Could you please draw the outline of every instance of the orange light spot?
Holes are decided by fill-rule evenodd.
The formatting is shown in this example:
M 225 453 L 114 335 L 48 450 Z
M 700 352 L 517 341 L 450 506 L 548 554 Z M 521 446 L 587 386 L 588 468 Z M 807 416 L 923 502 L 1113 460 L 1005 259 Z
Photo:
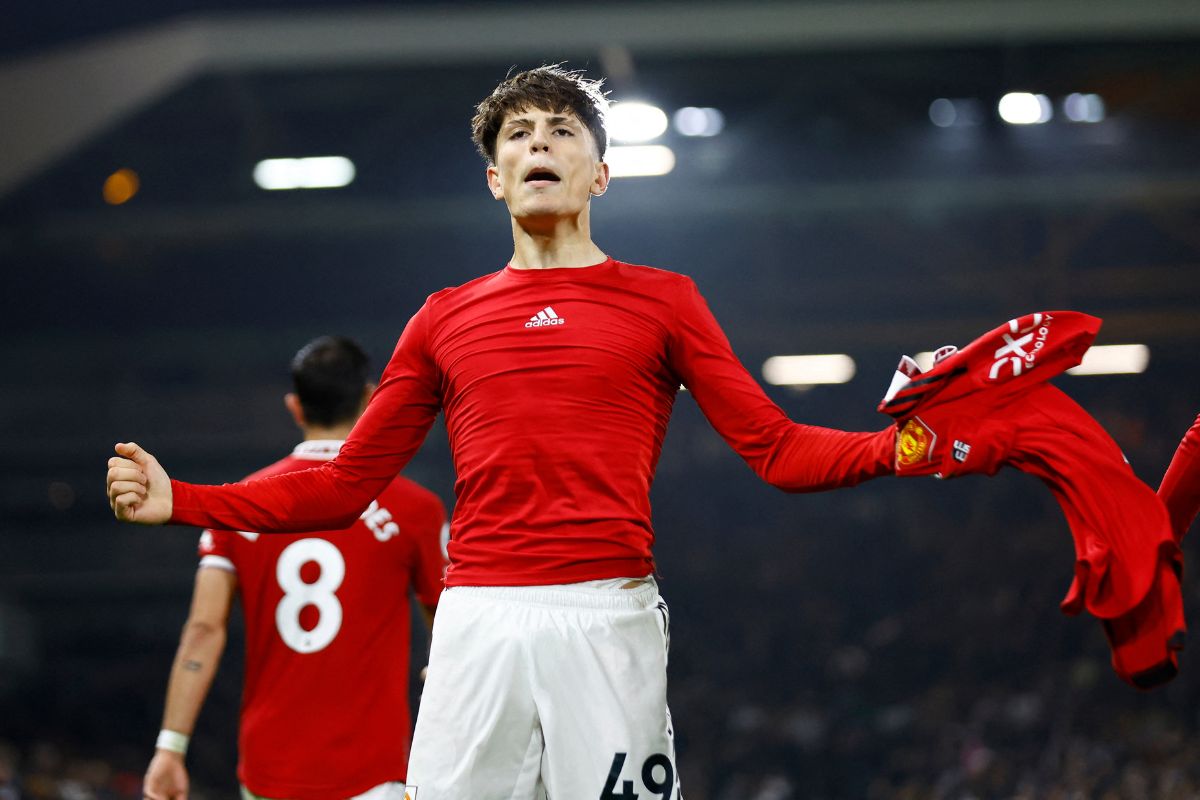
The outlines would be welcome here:
M 140 184 L 139 178 L 136 172 L 127 168 L 121 168 L 106 178 L 103 187 L 103 195 L 105 202 L 111 205 L 119 205 L 128 201 L 138 192 Z

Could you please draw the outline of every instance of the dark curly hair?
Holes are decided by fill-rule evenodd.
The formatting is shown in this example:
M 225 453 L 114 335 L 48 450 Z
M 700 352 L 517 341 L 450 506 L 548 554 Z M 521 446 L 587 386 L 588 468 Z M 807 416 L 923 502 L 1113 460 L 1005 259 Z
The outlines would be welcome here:
M 495 163 L 496 141 L 500 127 L 507 115 L 513 112 L 535 109 L 558 113 L 568 112 L 578 117 L 591 133 L 597 145 L 600 159 L 604 157 L 607 147 L 607 133 L 604 120 L 608 105 L 602 86 L 604 80 L 591 80 L 585 77 L 582 71 L 568 71 L 558 63 L 512 74 L 499 84 L 489 96 L 479 103 L 471 123 L 473 140 L 482 157 L 490 164 Z

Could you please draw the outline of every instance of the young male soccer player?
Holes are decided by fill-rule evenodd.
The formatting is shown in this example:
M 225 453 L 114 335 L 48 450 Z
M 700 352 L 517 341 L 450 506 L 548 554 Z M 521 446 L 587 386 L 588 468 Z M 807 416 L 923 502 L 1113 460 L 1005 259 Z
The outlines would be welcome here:
M 244 531 L 210 530 L 203 532 L 191 610 L 170 677 L 161 735 L 144 780 L 144 796 L 153 800 L 173 800 L 188 796 L 188 776 L 184 763 L 186 745 L 224 649 L 227 623 L 236 592 L 245 616 L 246 652 L 239 741 L 239 773 L 244 798 L 403 800 L 411 728 L 408 704 L 410 627 L 409 590 L 413 590 L 429 623 L 442 590 L 444 508 L 436 495 L 404 477 L 394 477 L 354 522 L 328 532 L 266 536 Z M 340 337 L 321 337 L 302 348 L 291 363 L 294 389 L 284 400 L 304 438 L 291 455 L 251 476 L 259 477 L 303 470 L 334 458 L 374 389 L 367 379 L 368 358 L 356 342 Z
M 684 383 L 712 425 L 764 480 L 791 492 L 843 487 L 892 472 L 894 432 L 854 433 L 797 424 L 788 419 L 740 364 L 693 282 L 681 274 L 616 261 L 590 238 L 590 200 L 608 189 L 603 97 L 597 84 L 553 66 L 512 75 L 479 105 L 472 125 L 491 191 L 509 210 L 515 251 L 504 269 L 432 295 L 406 326 L 374 397 L 337 458 L 317 470 L 213 488 L 172 481 L 154 458 L 134 443 L 119 444 L 108 473 L 109 496 L 117 518 L 131 522 L 204 524 L 267 531 L 337 526 L 351 520 L 418 448 L 440 409 L 444 414 L 458 477 L 446 591 L 441 600 L 407 782 L 419 800 L 577 799 L 679 796 L 671 723 L 666 701 L 667 613 L 655 583 L 648 493 L 677 389 Z

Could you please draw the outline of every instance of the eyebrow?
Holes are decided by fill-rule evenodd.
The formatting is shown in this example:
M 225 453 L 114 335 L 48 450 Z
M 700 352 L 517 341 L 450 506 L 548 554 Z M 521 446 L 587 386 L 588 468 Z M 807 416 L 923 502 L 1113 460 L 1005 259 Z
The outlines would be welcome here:
M 577 124 L 573 117 L 561 115 L 549 117 L 546 122 L 551 126 L 565 124 Z M 521 117 L 509 120 L 504 126 L 505 129 L 522 125 L 532 125 L 533 121 L 527 117 Z

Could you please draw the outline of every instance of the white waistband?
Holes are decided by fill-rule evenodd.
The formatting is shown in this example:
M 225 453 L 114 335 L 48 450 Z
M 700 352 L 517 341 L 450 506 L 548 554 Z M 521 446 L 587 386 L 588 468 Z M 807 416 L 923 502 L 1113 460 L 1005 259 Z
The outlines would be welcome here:
M 477 598 L 522 604 L 545 605 L 578 608 L 609 609 L 619 610 L 624 609 L 636 610 L 651 607 L 657 603 L 659 598 L 657 583 L 651 575 L 642 577 L 603 579 L 576 583 L 540 586 L 460 586 L 450 587 L 444 591 L 456 597 Z M 637 584 L 629 588 L 622 588 L 630 584 Z

